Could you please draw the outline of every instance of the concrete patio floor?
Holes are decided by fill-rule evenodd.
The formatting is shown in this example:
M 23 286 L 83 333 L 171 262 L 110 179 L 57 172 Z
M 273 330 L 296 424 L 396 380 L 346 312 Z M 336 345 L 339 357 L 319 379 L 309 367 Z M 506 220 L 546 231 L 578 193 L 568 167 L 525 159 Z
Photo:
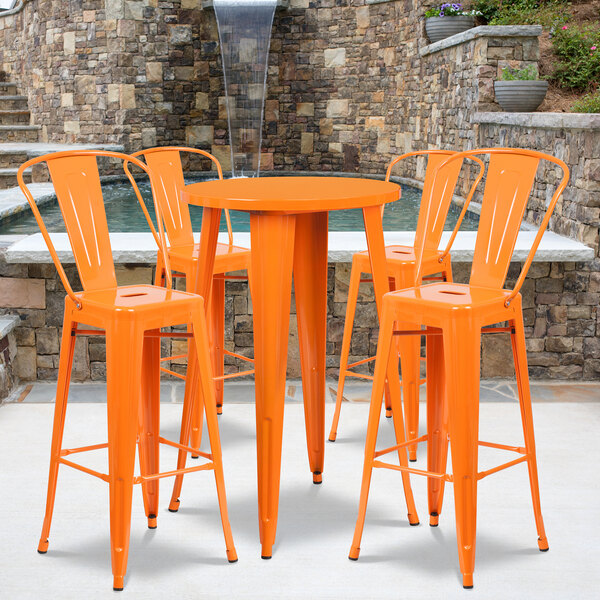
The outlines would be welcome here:
M 374 472 L 360 561 L 347 560 L 356 515 L 368 408 L 368 386 L 348 385 L 336 444 L 327 443 L 323 485 L 313 486 L 306 455 L 301 389 L 297 382 L 288 383 L 283 450 L 278 536 L 272 561 L 261 560 L 257 524 L 253 384 L 244 382 L 227 385 L 225 407 L 220 422 L 230 517 L 239 560 L 235 565 L 227 563 L 212 475 L 203 472 L 186 475 L 179 513 L 167 512 L 172 480 L 161 480 L 161 509 L 156 530 L 147 530 L 139 486 L 135 490 L 129 566 L 123 598 L 371 599 L 443 599 L 597 598 L 600 582 L 597 558 L 600 547 L 600 508 L 597 479 L 600 456 L 600 393 L 598 384 L 534 383 L 533 390 L 541 495 L 550 552 L 538 552 L 525 464 L 488 477 L 480 483 L 475 589 L 463 591 L 458 566 L 451 484 L 448 488 L 439 528 L 428 527 L 425 478 L 411 478 L 422 526 L 409 528 L 399 473 L 387 471 Z M 53 406 L 54 384 L 37 384 L 0 407 L 0 557 L 0 599 L 114 599 L 110 566 L 107 484 L 69 468 L 61 469 L 49 551 L 42 557 L 36 551 L 44 509 Z M 64 445 L 68 447 L 104 442 L 106 429 L 105 388 L 100 384 L 72 385 Z M 512 383 L 483 382 L 480 439 L 521 445 L 520 417 Z M 161 434 L 175 440 L 179 428 L 181 385 L 164 383 Z M 509 460 L 504 452 L 481 448 L 481 469 Z M 80 462 L 100 470 L 107 469 L 104 451 L 81 455 Z M 379 447 L 393 444 L 391 422 L 382 417 Z M 175 464 L 175 451 L 167 447 L 160 457 L 165 468 Z M 425 468 L 425 447 L 421 447 L 417 467 Z M 326 405 L 326 425 L 331 423 L 333 402 Z

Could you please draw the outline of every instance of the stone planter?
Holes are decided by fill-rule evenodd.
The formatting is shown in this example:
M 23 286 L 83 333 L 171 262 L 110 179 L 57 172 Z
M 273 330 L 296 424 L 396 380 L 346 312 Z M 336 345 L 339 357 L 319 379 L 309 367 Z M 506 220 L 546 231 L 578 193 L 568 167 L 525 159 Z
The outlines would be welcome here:
M 470 16 L 447 16 L 443 17 L 432 17 L 426 18 L 425 23 L 426 33 L 431 43 L 439 41 L 443 39 L 462 32 L 474 27 L 474 18 Z
M 548 87 L 548 82 L 541 80 L 512 80 L 510 81 L 495 81 L 494 86 L 496 100 L 503 110 L 510 112 L 534 112 L 544 100 Z

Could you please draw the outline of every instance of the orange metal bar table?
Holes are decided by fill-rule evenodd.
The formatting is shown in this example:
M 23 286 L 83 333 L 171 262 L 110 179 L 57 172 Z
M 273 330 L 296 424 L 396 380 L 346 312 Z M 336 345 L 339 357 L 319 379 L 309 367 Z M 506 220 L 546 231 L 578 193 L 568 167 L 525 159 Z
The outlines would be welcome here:
M 198 267 L 195 292 L 210 298 L 214 258 L 222 209 L 249 211 L 252 255 L 251 264 L 254 326 L 259 526 L 263 558 L 270 558 L 275 538 L 278 512 L 282 437 L 292 272 L 294 276 L 308 453 L 314 483 L 321 483 L 324 458 L 325 351 L 326 343 L 328 211 L 362 207 L 378 309 L 384 293 L 389 292 L 381 217 L 381 205 L 399 199 L 400 187 L 394 183 L 367 179 L 332 177 L 272 177 L 202 182 L 186 186 L 182 192 L 182 201 L 204 207 L 200 239 Z M 390 359 L 390 368 L 395 368 L 395 377 L 388 377 L 392 395 L 400 407 L 400 392 L 396 358 Z M 401 417 L 395 420 L 396 427 L 402 426 Z

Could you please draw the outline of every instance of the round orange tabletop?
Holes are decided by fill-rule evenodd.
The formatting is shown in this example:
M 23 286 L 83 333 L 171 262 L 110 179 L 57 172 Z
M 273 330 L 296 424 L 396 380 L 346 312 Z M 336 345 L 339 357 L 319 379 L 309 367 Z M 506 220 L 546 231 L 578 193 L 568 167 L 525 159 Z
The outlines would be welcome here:
M 328 177 L 300 177 L 280 176 L 279 177 L 241 178 L 203 182 L 187 185 L 181 192 L 181 199 L 189 204 L 215 208 L 243 211 L 263 211 L 287 213 L 314 212 L 360 208 L 385 204 L 400 199 L 400 186 L 394 183 L 372 179 L 326 176 Z

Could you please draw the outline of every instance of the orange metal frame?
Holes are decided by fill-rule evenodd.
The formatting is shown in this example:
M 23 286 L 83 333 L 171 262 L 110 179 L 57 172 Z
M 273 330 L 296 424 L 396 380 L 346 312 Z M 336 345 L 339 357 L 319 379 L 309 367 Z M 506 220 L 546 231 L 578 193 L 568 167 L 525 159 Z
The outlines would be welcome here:
M 441 173 L 435 169 L 455 152 L 442 150 L 427 150 L 407 153 L 395 158 L 388 167 L 385 180 L 389 181 L 394 167 L 400 162 L 411 157 L 427 156 L 428 160 L 423 189 L 423 196 L 431 195 L 436 210 L 435 219 L 426 225 L 426 203 L 422 204 L 417 225 L 414 247 L 404 246 L 386 246 L 386 263 L 391 289 L 402 289 L 414 285 L 416 257 L 414 248 L 423 242 L 427 254 L 424 263 L 424 272 L 428 275 L 427 280 L 452 281 L 450 249 L 462 222 L 472 197 L 484 173 L 484 163 L 476 157 L 470 157 L 480 168 L 474 180 L 448 243 L 443 251 L 438 250 L 455 186 L 462 167 L 462 160 L 451 164 Z M 375 360 L 375 356 L 348 364 L 353 325 L 360 283 L 372 282 L 372 278 L 362 279 L 361 273 L 370 273 L 369 252 L 360 252 L 353 256 L 340 361 L 340 368 L 335 409 L 328 441 L 335 442 L 343 398 L 343 393 L 346 377 L 374 380 L 371 375 L 353 372 L 351 369 Z M 418 339 L 405 339 L 397 344 L 402 366 L 402 390 L 408 439 L 415 439 L 418 434 L 419 410 L 419 386 L 427 380 L 420 377 L 420 362 L 425 359 L 420 357 L 420 343 Z M 409 460 L 416 461 L 416 443 L 409 446 Z M 391 402 L 386 387 L 386 416 L 391 417 Z M 411 328 L 411 324 L 403 323 L 404 328 Z M 437 175 L 434 183 L 434 171 Z
M 164 214 L 168 242 L 167 251 L 175 277 L 185 278 L 187 289 L 191 289 L 190 281 L 195 281 L 197 262 L 197 245 L 194 241 L 188 205 L 180 199 L 180 193 L 185 185 L 180 153 L 197 154 L 210 159 L 216 167 L 219 181 L 223 179 L 222 168 L 216 157 L 205 151 L 188 147 L 168 146 L 147 149 L 131 154 L 137 158 L 143 157 L 160 182 L 157 200 Z M 225 350 L 224 343 L 225 280 L 247 280 L 247 277 L 226 274 L 234 271 L 250 269 L 250 250 L 233 245 L 233 235 L 229 211 L 225 210 L 228 238 L 228 244 L 218 244 L 207 316 L 211 335 L 211 352 L 215 381 L 217 408 L 218 415 L 222 412 L 224 380 L 254 374 L 253 368 L 224 376 L 224 356 L 229 356 L 253 364 L 253 359 Z M 194 422 L 192 428 L 191 445 L 199 448 L 202 431 L 202 411 L 198 403 L 194 409 Z M 156 284 L 162 285 L 167 271 L 159 253 L 156 270 Z M 142 208 L 155 239 L 158 235 L 142 199 L 138 196 Z M 161 366 L 162 372 L 184 380 L 185 376 Z M 164 357 L 164 361 L 188 356 L 184 354 L 176 356 Z
M 422 285 L 424 250 L 423 240 L 416 248 L 416 287 L 389 293 L 384 298 L 366 444 L 359 512 L 349 558 L 358 559 L 366 512 L 372 468 L 384 468 L 400 471 L 403 477 L 410 523 L 418 522 L 409 479 L 410 473 L 428 477 L 430 525 L 437 526 L 441 512 L 445 481 L 454 482 L 455 510 L 459 561 L 465 589 L 472 587 L 475 561 L 477 482 L 484 477 L 523 462 L 527 463 L 540 551 L 549 549 L 541 512 L 531 402 L 520 290 L 558 199 L 568 182 L 569 170 L 563 161 L 537 151 L 501 148 L 474 150 L 453 155 L 436 169 L 434 177 L 449 163 L 477 156 L 488 156 L 489 162 L 469 285 L 445 282 Z M 376 452 L 378 424 L 393 337 L 397 334 L 427 336 L 427 434 L 413 441 L 402 439 L 394 446 Z M 480 341 L 482 333 L 510 333 L 517 380 L 524 438 L 524 447 L 479 441 L 479 415 Z M 562 177 L 556 188 L 514 288 L 506 291 L 503 287 L 522 219 L 541 159 L 554 163 L 562 170 Z M 485 471 L 478 471 L 478 446 L 483 446 L 515 452 L 520 457 Z M 406 448 L 410 443 L 427 441 L 427 470 L 412 469 L 406 465 Z M 419 325 L 412 331 L 395 331 L 394 324 L 400 318 Z M 400 466 L 375 459 L 391 452 L 399 452 Z M 433 217 L 435 206 L 431 195 L 426 198 L 426 224 Z M 452 476 L 446 473 L 448 440 L 452 448 Z M 492 326 L 507 321 L 508 327 Z
M 141 484 L 148 527 L 154 529 L 157 525 L 159 479 L 194 471 L 214 470 L 228 559 L 237 560 L 228 518 L 208 338 L 203 299 L 197 295 L 173 290 L 163 226 L 163 215 L 157 200 L 157 179 L 148 167 L 135 158 L 120 153 L 103 151 L 68 151 L 34 158 L 21 165 L 17 174 L 18 183 L 27 198 L 67 294 L 65 304 L 51 452 L 46 510 L 38 552 L 47 553 L 59 465 L 66 465 L 106 481 L 110 490 L 110 529 L 113 590 L 123 589 L 128 557 L 133 484 Z M 146 285 L 117 286 L 97 161 L 99 156 L 134 164 L 148 175 L 151 183 L 158 226 L 156 238 L 166 271 L 166 287 Z M 182 429 L 179 444 L 159 436 L 160 364 L 160 338 L 166 336 L 159 329 L 190 322 L 193 350 L 189 368 L 201 386 L 204 397 L 210 400 L 205 405 L 211 453 L 199 452 L 186 445 L 190 434 L 189 427 Z M 108 442 L 63 450 L 62 442 L 76 335 L 106 335 L 107 357 L 107 390 Z M 23 179 L 23 171 L 43 161 L 48 166 L 74 255 L 83 291 L 75 293 L 68 280 L 34 199 Z M 189 452 L 193 451 L 209 461 L 196 467 L 159 472 L 159 447 L 161 443 Z M 106 475 L 68 460 L 67 455 L 108 448 L 109 469 Z M 186 389 L 183 423 L 190 423 L 190 396 Z M 140 476 L 134 476 L 136 445 L 139 450 Z M 130 182 L 139 195 L 135 181 L 126 167 Z M 80 324 L 97 327 L 97 330 L 80 329 Z
M 300 353 L 309 468 L 315 485 L 322 482 L 324 465 L 326 372 L 327 273 L 328 211 L 355 208 L 362 208 L 368 247 L 371 252 L 374 284 L 378 309 L 388 284 L 385 269 L 381 205 L 399 199 L 400 187 L 394 183 L 360 178 L 326 177 L 268 177 L 204 182 L 185 186 L 181 199 L 191 204 L 204 206 L 199 252 L 207 258 L 199 266 L 195 290 L 203 295 L 212 284 L 213 268 L 210 258 L 214 257 L 222 208 L 250 212 L 252 254 L 251 275 L 254 325 L 258 501 L 259 527 L 262 558 L 271 558 L 277 526 L 285 386 L 292 276 L 293 272 Z M 397 369 L 390 377 L 393 402 L 401 403 Z

